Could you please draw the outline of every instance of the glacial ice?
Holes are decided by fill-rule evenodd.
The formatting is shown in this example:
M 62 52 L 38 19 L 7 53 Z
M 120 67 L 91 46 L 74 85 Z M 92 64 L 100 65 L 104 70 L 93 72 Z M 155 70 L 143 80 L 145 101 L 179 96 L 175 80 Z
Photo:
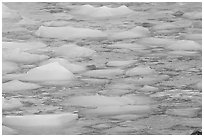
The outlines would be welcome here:
M 12 62 L 7 61 L 3 61 L 2 64 L 2 73 L 5 74 L 14 72 L 18 70 L 19 68 L 17 64 Z
M 2 98 L 2 109 L 3 111 L 7 111 L 19 108 L 23 106 L 23 104 L 21 103 L 19 99 L 15 98 L 10 99 Z

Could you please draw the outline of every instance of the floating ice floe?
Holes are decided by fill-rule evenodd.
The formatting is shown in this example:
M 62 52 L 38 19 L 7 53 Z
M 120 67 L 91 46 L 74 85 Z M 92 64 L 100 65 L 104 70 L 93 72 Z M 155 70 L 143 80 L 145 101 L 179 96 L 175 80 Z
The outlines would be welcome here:
M 86 70 L 86 67 L 84 66 L 79 65 L 71 63 L 67 60 L 62 58 L 52 58 L 48 60 L 41 63 L 39 64 L 42 65 L 43 65 L 54 62 L 57 62 L 68 70 L 72 72 L 73 73 L 77 73 L 82 72 Z
M 134 114 L 143 115 L 147 114 L 151 112 L 151 107 L 147 105 L 127 105 L 123 106 L 105 106 L 99 107 L 95 109 L 90 109 L 83 112 L 81 113 L 86 115 L 89 116 L 101 116 L 103 117 L 108 116 L 112 116 L 128 114 Z
M 3 61 L 2 64 L 2 73 L 5 74 L 14 72 L 18 70 L 19 68 L 17 64 L 12 62 L 7 61 Z
M 115 49 L 119 48 L 117 49 L 126 49 L 136 51 L 140 51 L 145 49 L 146 47 L 143 45 L 138 44 L 134 43 L 136 44 L 128 43 L 115 43 L 117 44 L 108 45 L 107 48 L 111 48 Z
M 69 113 L 66 113 L 62 114 L 56 114 L 38 115 L 33 115 L 15 116 L 4 116 L 2 119 L 2 121 L 3 125 L 16 130 L 20 133 L 25 134 L 55 134 L 59 132 L 59 130 L 65 128 L 65 129 L 74 124 L 78 118 L 78 116 L 77 114 Z
M 202 91 L 202 81 L 201 81 L 197 83 L 196 82 L 195 86 L 197 89 Z
M 119 61 L 119 60 L 117 61 L 110 61 L 106 63 L 107 66 L 112 67 L 118 67 L 129 66 L 135 63 L 137 61 L 135 60 Z
M 152 27 L 152 29 L 156 31 L 161 30 L 169 30 L 183 28 L 190 27 L 192 24 L 192 22 L 187 20 L 183 20 L 179 21 L 176 21 L 172 23 L 164 22 L 166 23 L 160 23 Z
M 7 127 L 3 125 L 2 126 L 2 135 L 15 135 L 19 133 L 15 130 L 11 128 Z
M 35 34 L 40 37 L 53 38 L 65 40 L 83 39 L 101 39 L 101 38 L 103 39 L 107 37 L 107 34 L 106 34 L 99 30 L 97 30 L 86 28 L 70 27 L 71 26 L 63 27 L 47 27 L 41 26 L 36 32 Z
M 150 86 L 148 85 L 144 85 L 143 87 L 139 89 L 140 91 L 149 92 L 156 92 L 160 90 L 156 87 Z
M 22 82 L 17 80 L 12 80 L 14 81 L 10 81 L 2 84 L 2 89 L 4 93 L 12 92 L 16 91 L 20 91 L 31 90 L 40 88 L 41 86 L 38 85 L 33 83 Z
M 124 70 L 120 69 L 103 69 L 99 70 L 91 70 L 86 72 L 82 74 L 84 76 L 98 78 L 112 78 L 117 76 L 120 75 L 124 74 Z
M 200 12 L 195 11 L 191 12 L 188 12 L 184 13 L 183 17 L 191 19 L 198 19 L 198 20 L 202 19 L 202 11 Z
M 147 37 L 150 33 L 150 31 L 146 28 L 139 26 L 138 26 L 134 28 L 126 31 L 118 32 L 114 32 L 111 34 L 110 32 L 109 37 L 109 38 L 114 40 L 127 39 L 136 38 Z
M 44 22 L 43 25 L 47 27 L 63 27 L 68 25 L 69 23 L 69 22 L 61 20 L 56 20 L 58 21 L 54 21 Z
M 79 58 L 86 57 L 90 57 L 96 53 L 97 52 L 93 50 L 88 48 L 78 46 L 74 44 L 70 44 L 68 45 L 64 45 L 60 47 L 55 48 L 54 51 L 55 55 L 58 56 L 62 56 L 68 58 Z
M 3 49 L 11 49 L 9 50 L 16 49 L 21 49 L 19 50 L 24 51 L 36 49 L 43 48 L 47 47 L 47 45 L 41 42 L 2 42 L 2 45 Z
M 71 72 L 57 62 L 52 62 L 54 63 L 51 63 L 34 68 L 30 70 L 25 74 L 21 76 L 19 76 L 20 81 L 21 80 L 37 82 L 52 81 L 66 81 L 73 80 L 75 77 L 72 72 Z
M 81 15 L 87 17 L 98 18 L 102 18 L 122 16 L 128 15 L 133 13 L 135 12 L 129 9 L 129 8 L 124 5 L 121 6 L 116 8 L 110 8 L 106 6 L 99 7 L 95 7 L 91 5 L 83 5 L 79 7 L 77 7 L 71 12 L 74 14 Z
M 82 96 L 72 97 L 68 100 L 65 102 L 68 104 L 76 106 L 90 107 L 94 107 L 109 106 L 120 106 L 129 105 L 133 105 L 137 104 L 138 105 L 145 104 L 150 101 L 147 100 L 147 97 L 145 101 L 144 99 L 141 95 L 141 97 L 121 96 L 123 97 L 112 97 L 97 95 L 92 95 L 90 96 Z
M 174 56 L 196 56 L 200 55 L 199 52 L 195 51 L 187 51 L 182 50 L 178 51 L 171 51 L 167 53 Z
M 2 5 L 2 18 L 5 19 L 21 19 L 21 17 L 17 12 L 17 11 L 9 9 L 8 7 L 3 4 Z
M 24 18 L 17 23 L 19 25 L 37 25 L 41 23 L 38 21 L 33 20 L 27 17 L 21 17 Z
M 148 67 L 144 66 L 140 66 L 133 68 L 127 71 L 126 74 L 128 76 L 142 75 L 146 75 L 155 73 L 155 70 L 150 68 L 151 67 L 146 66 Z
M 15 49 L 3 49 L 2 56 L 3 60 L 8 61 L 19 63 L 26 64 L 33 64 L 44 60 L 49 58 L 48 56 L 44 55 L 31 54 L 20 50 L 19 48 Z
M 147 45 L 151 47 L 164 47 L 170 44 L 172 44 L 177 40 L 171 39 L 162 38 L 150 37 L 146 37 L 148 38 L 143 38 L 139 39 L 139 43 L 141 43 Z
M 134 83 L 136 85 L 151 85 L 159 82 L 165 80 L 166 80 L 170 77 L 167 75 L 158 75 L 152 74 L 154 75 L 144 75 L 141 77 L 134 77 L 124 78 L 124 81 L 122 82 L 127 83 Z
M 202 46 L 199 44 L 193 41 L 189 40 L 179 40 L 174 43 L 168 46 L 167 48 L 173 50 L 181 50 L 181 51 L 185 50 L 183 51 L 187 50 L 188 52 L 188 50 L 192 51 L 196 50 L 194 51 L 201 50 L 202 50 Z
M 8 99 L 2 98 L 2 110 L 5 111 L 16 109 L 21 107 L 24 105 L 19 101 L 20 100 L 15 98 L 9 99 Z

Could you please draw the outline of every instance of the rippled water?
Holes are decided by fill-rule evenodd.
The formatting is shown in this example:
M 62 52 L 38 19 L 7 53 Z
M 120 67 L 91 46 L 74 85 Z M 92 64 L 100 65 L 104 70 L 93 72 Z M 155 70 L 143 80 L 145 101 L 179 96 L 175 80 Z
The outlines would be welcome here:
M 3 88 L 2 96 L 8 99 L 14 98 L 19 99 L 23 106 L 3 111 L 3 116 L 14 115 L 23 115 L 64 113 L 77 111 L 79 115 L 79 119 L 67 127 L 65 126 L 58 129 L 52 129 L 48 132 L 43 130 L 33 131 L 20 128 L 16 134 L 118 134 L 146 134 L 190 134 L 196 129 L 201 127 L 202 104 L 201 89 L 200 85 L 202 74 L 202 55 L 201 50 L 173 50 L 165 48 L 173 41 L 163 43 L 159 45 L 147 37 L 180 40 L 190 40 L 202 45 L 202 18 L 196 17 L 202 10 L 201 3 L 88 3 L 97 7 L 106 5 L 114 7 L 125 5 L 130 9 L 136 12 L 134 15 L 115 18 L 101 19 L 72 15 L 70 13 L 73 8 L 87 3 L 3 3 L 9 8 L 17 11 L 23 18 L 29 18 L 32 22 L 27 21 L 19 23 L 20 19 L 4 19 L 2 31 L 3 42 L 32 41 L 40 41 L 49 46 L 47 48 L 29 52 L 47 56 L 51 59 L 57 56 L 48 48 L 58 47 L 68 43 L 74 43 L 80 46 L 89 48 L 96 51 L 95 55 L 90 57 L 71 59 L 70 62 L 80 65 L 86 66 L 87 72 L 73 74 L 77 77 L 77 80 L 70 84 L 59 84 L 43 85 L 39 88 L 31 90 L 20 90 L 13 92 L 8 92 Z M 52 38 L 39 37 L 34 34 L 40 26 L 44 25 L 52 21 L 62 21 L 60 25 L 83 28 L 87 28 L 110 32 L 124 31 L 129 30 L 137 26 L 141 26 L 149 29 L 150 33 L 144 38 L 114 39 L 85 39 L 63 40 Z M 17 74 L 24 73 L 33 68 L 39 66 L 42 61 L 30 64 L 18 63 L 19 69 L 10 74 Z M 141 76 L 141 72 L 137 75 L 127 74 L 128 71 L 139 66 L 150 68 L 155 71 L 149 72 L 144 72 L 145 74 Z M 116 43 L 128 43 L 144 45 L 135 49 L 127 48 L 114 48 L 109 46 Z M 120 98 L 129 98 L 135 102 L 128 102 L 129 105 L 121 106 L 121 102 L 127 102 Z M 133 61 L 124 65 L 109 62 L 111 61 Z M 10 81 L 7 74 L 3 74 L 3 84 Z M 115 69 L 112 71 L 94 72 L 91 70 L 102 70 Z M 166 24 L 162 26 L 161 23 L 170 23 L 166 26 Z M 64 12 L 66 16 L 59 15 Z M 194 12 L 194 14 L 183 15 Z M 120 100 L 114 102 L 115 98 Z M 88 98 L 79 98 L 84 96 Z M 174 24 L 173 27 L 169 24 Z M 97 99 L 97 96 L 102 96 Z M 140 71 L 144 70 L 143 67 Z

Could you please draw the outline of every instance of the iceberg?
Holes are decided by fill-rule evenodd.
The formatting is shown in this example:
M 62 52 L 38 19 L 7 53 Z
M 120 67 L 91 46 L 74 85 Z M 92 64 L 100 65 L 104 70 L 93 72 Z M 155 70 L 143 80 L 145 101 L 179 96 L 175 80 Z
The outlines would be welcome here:
M 41 26 L 36 32 L 35 34 L 40 37 L 53 38 L 64 40 L 68 40 L 83 39 L 103 39 L 107 37 L 107 34 L 99 30 L 97 30 L 86 28 L 73 27 L 69 26 L 63 27 L 49 27 Z

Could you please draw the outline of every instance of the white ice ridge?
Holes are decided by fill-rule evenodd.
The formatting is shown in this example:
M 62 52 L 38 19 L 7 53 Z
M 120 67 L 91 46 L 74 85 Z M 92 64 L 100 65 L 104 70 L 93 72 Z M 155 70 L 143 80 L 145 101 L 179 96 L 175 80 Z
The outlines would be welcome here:
M 128 6 L 123 5 L 119 7 L 115 8 L 111 8 L 106 6 L 99 7 L 95 7 L 91 5 L 82 5 L 84 6 L 77 7 L 74 9 L 73 14 L 81 15 L 95 18 L 102 18 L 107 17 L 122 16 L 127 15 L 132 13 L 134 12 L 127 7 Z

